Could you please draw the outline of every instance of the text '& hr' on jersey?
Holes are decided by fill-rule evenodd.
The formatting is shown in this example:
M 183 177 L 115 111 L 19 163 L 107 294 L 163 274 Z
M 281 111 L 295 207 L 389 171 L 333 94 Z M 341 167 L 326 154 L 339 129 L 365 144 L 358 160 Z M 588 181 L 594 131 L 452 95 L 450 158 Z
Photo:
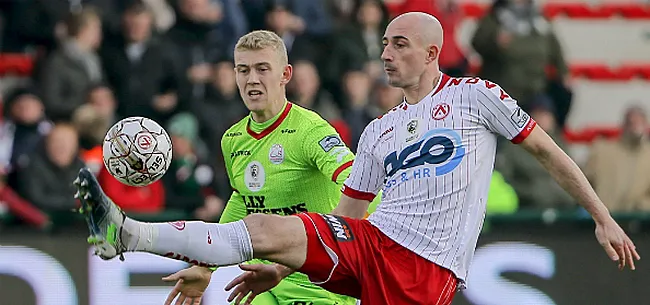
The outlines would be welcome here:
M 465 150 L 460 135 L 454 130 L 443 128 L 430 130 L 426 133 L 416 142 L 407 146 L 399 152 L 395 151 L 387 155 L 384 161 L 384 165 L 386 172 L 386 179 L 384 190 L 387 190 L 411 179 L 417 179 L 428 178 L 432 175 L 437 176 L 441 176 L 451 172 L 461 163 L 462 159 L 465 155 Z M 428 167 L 418 168 L 423 165 L 433 165 L 437 166 L 433 170 Z M 394 176 L 401 170 L 408 170 L 397 177 Z

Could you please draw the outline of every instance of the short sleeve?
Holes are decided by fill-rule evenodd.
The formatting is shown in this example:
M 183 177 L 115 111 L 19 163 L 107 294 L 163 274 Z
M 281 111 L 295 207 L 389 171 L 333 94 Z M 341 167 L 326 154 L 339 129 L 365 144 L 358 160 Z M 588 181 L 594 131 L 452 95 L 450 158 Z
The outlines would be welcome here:
M 529 114 L 519 107 L 516 100 L 511 97 L 497 84 L 486 81 L 481 81 L 475 85 L 477 95 L 476 98 L 480 110 L 480 114 L 485 124 L 489 130 L 506 138 L 515 144 L 521 143 L 532 131 L 537 123 L 531 118 Z
M 356 157 L 352 166 L 351 172 L 343 187 L 343 193 L 351 198 L 371 201 L 375 198 L 381 187 L 385 178 L 385 171 L 382 162 L 373 155 L 372 139 L 377 135 L 374 129 L 376 125 L 370 123 L 363 132 L 360 138 Z
M 318 168 L 321 173 L 328 177 L 334 182 L 340 185 L 344 182 L 348 175 L 354 159 L 354 155 L 342 140 L 333 127 L 324 121 L 309 130 L 304 139 L 301 139 L 304 154 L 310 164 Z

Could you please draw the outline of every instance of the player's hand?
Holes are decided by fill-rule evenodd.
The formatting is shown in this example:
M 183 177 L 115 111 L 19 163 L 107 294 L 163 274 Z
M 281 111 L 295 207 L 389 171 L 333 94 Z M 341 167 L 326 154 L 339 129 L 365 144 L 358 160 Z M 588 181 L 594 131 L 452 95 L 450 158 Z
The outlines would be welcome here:
M 177 282 L 173 289 L 169 294 L 164 304 L 165 305 L 172 305 L 173 300 L 178 296 L 178 297 L 174 305 L 200 305 L 202 297 L 210 282 L 212 271 L 208 268 L 196 266 L 192 266 L 192 267 L 182 270 L 166 277 L 162 278 L 163 281 L 168 282 L 178 281 Z
M 240 264 L 240 268 L 245 271 L 242 275 L 238 276 L 225 287 L 226 292 L 234 288 L 228 299 L 228 302 L 236 301 L 233 304 L 238 305 L 247 295 L 249 295 L 245 302 L 241 304 L 249 305 L 257 295 L 269 290 L 279 284 L 283 277 L 281 272 L 275 265 L 257 264 Z
M 613 218 L 610 217 L 603 222 L 596 222 L 595 234 L 598 241 L 605 250 L 608 256 L 614 261 L 618 261 L 619 270 L 623 270 L 625 266 L 629 266 L 631 270 L 635 270 L 634 260 L 640 260 L 640 257 L 636 250 L 635 245 Z

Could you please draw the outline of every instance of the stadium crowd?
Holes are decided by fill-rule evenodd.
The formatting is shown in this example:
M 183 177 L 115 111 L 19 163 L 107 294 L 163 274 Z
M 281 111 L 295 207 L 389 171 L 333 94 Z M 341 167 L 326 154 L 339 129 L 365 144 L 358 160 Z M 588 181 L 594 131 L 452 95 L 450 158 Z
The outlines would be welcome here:
M 8 225 L 31 225 L 45 229 L 75 221 L 72 180 L 83 165 L 93 169 L 107 193 L 120 207 L 133 214 L 153 214 L 174 210 L 205 221 L 217 221 L 231 192 L 221 155 L 220 140 L 225 130 L 248 114 L 239 96 L 234 77 L 232 51 L 238 37 L 253 29 L 270 29 L 282 36 L 295 71 L 287 90 L 292 102 L 316 111 L 333 125 L 353 151 L 366 124 L 402 101 L 401 91 L 386 84 L 381 60 L 383 31 L 391 16 L 408 11 L 428 11 L 439 18 L 446 32 L 440 62 L 442 71 L 453 77 L 476 75 L 500 83 L 562 147 L 564 129 L 571 103 L 571 81 L 560 43 L 540 10 L 527 0 L 498 0 L 480 21 L 471 41 L 472 50 L 482 58 L 481 70 L 471 71 L 467 53 L 456 41 L 456 32 L 463 17 L 456 1 L 354 0 L 17 0 L 1 2 L 1 52 L 29 54 L 34 60 L 34 69 L 28 78 L 2 78 L 0 134 L 0 220 Z M 648 120 L 643 107 L 632 107 L 624 114 L 621 137 L 595 142 L 586 163 L 581 165 L 604 202 L 615 212 L 650 211 L 650 143 L 647 138 Z M 159 181 L 141 188 L 126 186 L 109 175 L 102 163 L 101 143 L 108 128 L 123 117 L 146 116 L 162 124 L 173 138 L 173 161 L 167 174 Z M 506 140 L 500 146 L 488 204 L 488 213 L 513 213 L 519 210 L 576 209 L 575 203 L 531 156 Z

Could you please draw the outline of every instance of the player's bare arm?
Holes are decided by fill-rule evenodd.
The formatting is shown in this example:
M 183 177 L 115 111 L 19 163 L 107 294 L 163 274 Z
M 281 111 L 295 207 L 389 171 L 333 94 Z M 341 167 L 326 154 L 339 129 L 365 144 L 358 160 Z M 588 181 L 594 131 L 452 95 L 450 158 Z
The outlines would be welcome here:
M 573 161 L 552 139 L 542 128 L 536 127 L 521 144 L 526 150 L 533 154 L 563 188 L 577 200 L 592 216 L 596 224 L 596 237 L 611 259 L 618 262 L 620 270 L 628 265 L 633 271 L 635 267 L 634 260 L 641 259 L 634 244 L 612 217 L 606 207 L 598 197 L 581 170 Z
M 342 193 L 340 201 L 338 205 L 332 212 L 332 214 L 342 216 L 346 216 L 352 218 L 360 219 L 364 217 L 369 206 L 370 201 L 359 199 L 355 199 L 348 196 Z

